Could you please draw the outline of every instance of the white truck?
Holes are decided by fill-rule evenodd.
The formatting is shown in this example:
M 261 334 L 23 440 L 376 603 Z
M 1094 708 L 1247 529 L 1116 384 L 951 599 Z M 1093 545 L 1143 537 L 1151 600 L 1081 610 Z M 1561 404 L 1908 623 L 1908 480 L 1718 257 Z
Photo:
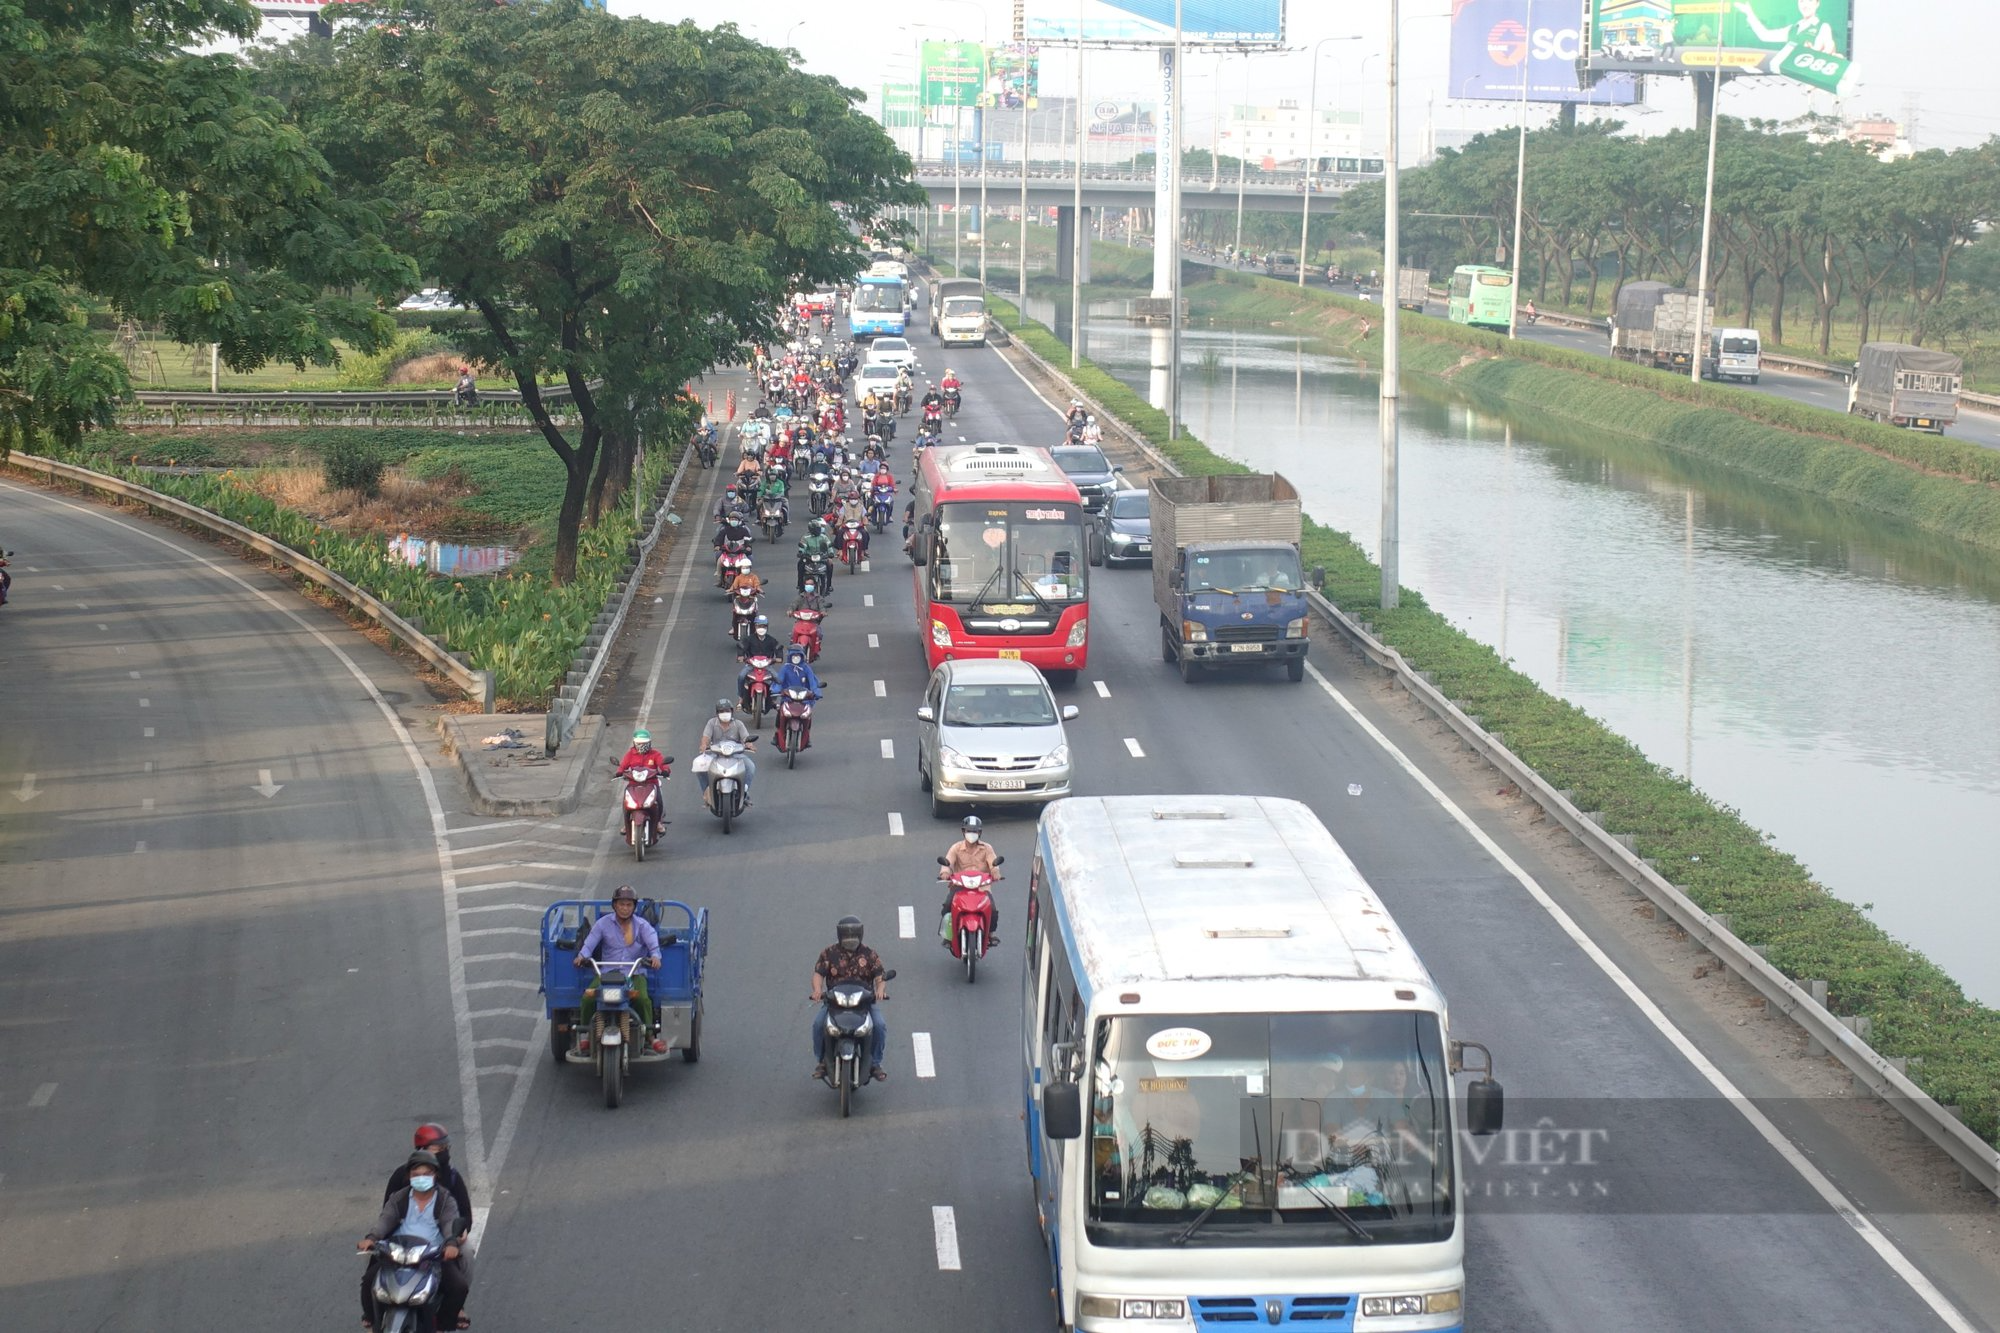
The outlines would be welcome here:
M 943 346 L 980 346 L 986 342 L 987 322 L 983 285 L 976 279 L 950 278 L 935 280 L 931 297 L 931 330 Z
M 1397 275 L 1396 303 L 1399 308 L 1422 313 L 1429 298 L 1429 274 L 1427 270 L 1414 268 L 1399 268 Z

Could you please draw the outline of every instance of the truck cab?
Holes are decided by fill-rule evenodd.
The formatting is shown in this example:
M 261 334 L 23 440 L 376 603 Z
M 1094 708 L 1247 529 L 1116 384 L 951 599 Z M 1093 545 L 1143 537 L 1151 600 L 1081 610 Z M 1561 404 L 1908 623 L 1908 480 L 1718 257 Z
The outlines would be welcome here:
M 1308 647 L 1307 628 L 1309 612 L 1298 550 L 1288 542 L 1196 542 L 1175 549 L 1168 578 L 1177 614 L 1163 618 L 1163 657 L 1177 661 L 1186 679 L 1205 668 L 1223 669 L 1283 662 L 1292 681 L 1302 680 Z

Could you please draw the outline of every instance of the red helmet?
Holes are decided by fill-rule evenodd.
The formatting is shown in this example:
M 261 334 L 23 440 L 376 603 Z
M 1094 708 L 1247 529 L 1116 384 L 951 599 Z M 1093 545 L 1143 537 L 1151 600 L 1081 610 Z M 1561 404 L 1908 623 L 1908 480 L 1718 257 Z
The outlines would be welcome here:
M 420 1125 L 415 1131 L 413 1147 L 417 1150 L 432 1151 L 440 1147 L 449 1148 L 450 1141 L 448 1131 L 443 1125 L 433 1122 Z

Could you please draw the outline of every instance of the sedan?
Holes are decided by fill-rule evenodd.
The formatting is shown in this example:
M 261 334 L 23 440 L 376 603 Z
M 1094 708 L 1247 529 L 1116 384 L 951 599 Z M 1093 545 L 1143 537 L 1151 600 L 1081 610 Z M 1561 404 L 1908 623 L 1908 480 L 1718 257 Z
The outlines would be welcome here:
M 884 363 L 872 363 L 858 367 L 852 381 L 852 390 L 855 402 L 859 404 L 872 389 L 878 398 L 893 397 L 898 377 L 898 367 Z
M 1110 496 L 1118 487 L 1115 470 L 1100 448 L 1093 445 L 1058 445 L 1050 450 L 1053 459 L 1080 493 L 1086 510 L 1094 512 L 1104 507 Z
M 897 367 L 909 367 L 914 372 L 918 364 L 916 350 L 904 337 L 882 336 L 873 340 L 866 353 L 865 360 L 869 365 L 881 364 Z
M 917 755 L 920 784 L 930 794 L 933 817 L 947 817 L 953 804 L 1042 804 L 1070 794 L 1072 769 L 1063 723 L 1079 715 L 1075 705 L 1056 706 L 1045 677 L 1035 665 L 1016 659 L 948 659 L 933 672 L 917 715 L 920 724 Z
M 1091 564 L 1113 566 L 1128 562 L 1152 562 L 1149 492 L 1141 488 L 1115 491 L 1109 501 L 1094 517 L 1085 534 Z

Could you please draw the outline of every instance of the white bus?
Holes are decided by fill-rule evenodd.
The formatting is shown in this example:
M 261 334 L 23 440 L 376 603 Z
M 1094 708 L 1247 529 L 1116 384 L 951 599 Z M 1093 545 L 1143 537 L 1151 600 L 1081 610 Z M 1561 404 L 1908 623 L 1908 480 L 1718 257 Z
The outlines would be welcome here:
M 1385 1331 L 1462 1329 L 1464 1226 L 1454 1129 L 1486 1135 L 1499 1129 L 1503 1099 L 1484 1046 L 1450 1040 L 1445 1002 L 1422 963 L 1343 850 L 1303 803 L 1260 797 L 1136 796 L 1058 800 L 1042 814 L 1031 878 L 1024 993 L 1024 1079 L 1029 1165 L 1066 1333 L 1248 1325 Z M 1451 1082 L 1468 1050 L 1480 1053 L 1461 1107 Z

